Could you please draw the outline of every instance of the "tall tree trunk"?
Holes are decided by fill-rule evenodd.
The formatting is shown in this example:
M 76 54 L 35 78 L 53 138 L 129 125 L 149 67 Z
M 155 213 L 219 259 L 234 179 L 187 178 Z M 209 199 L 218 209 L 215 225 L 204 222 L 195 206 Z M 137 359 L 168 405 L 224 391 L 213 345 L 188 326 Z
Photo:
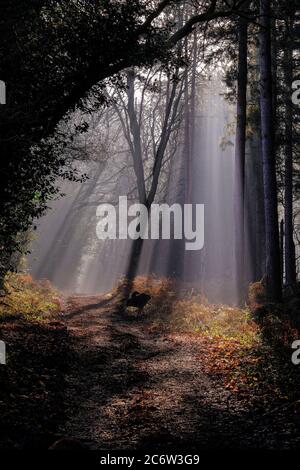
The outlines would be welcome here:
M 235 218 L 235 260 L 238 297 L 238 303 L 242 304 L 245 298 L 245 236 L 244 232 L 245 218 L 245 168 L 246 126 L 247 104 L 247 95 L 248 49 L 247 45 L 248 33 L 248 23 L 246 18 L 240 18 L 238 31 L 239 43 L 238 73 L 237 94 L 237 118 L 236 131 L 235 154 L 235 192 L 234 196 Z
M 284 222 L 283 218 L 280 222 L 280 258 L 281 266 L 282 280 L 282 284 L 283 282 L 284 262 L 284 226 Z
M 133 145 L 132 146 L 132 154 L 134 165 L 134 169 L 137 181 L 138 188 L 139 202 L 147 207 L 149 213 L 151 207 L 154 201 L 157 191 L 163 161 L 172 131 L 172 127 L 176 118 L 180 100 L 180 93 L 176 96 L 178 85 L 177 81 L 173 80 L 166 103 L 165 114 L 159 142 L 154 159 L 154 163 L 150 191 L 146 193 L 141 136 L 140 128 L 140 124 L 138 120 L 135 105 L 134 75 L 131 70 L 127 75 L 128 83 L 128 114 Z M 121 304 L 124 306 L 131 290 L 134 279 L 137 273 L 144 243 L 144 238 L 138 238 L 132 242 L 126 274 L 127 281 L 123 290 L 122 299 Z
M 184 94 L 184 129 L 182 153 L 183 174 L 182 176 L 183 186 L 179 201 L 182 206 L 185 204 L 190 203 L 192 183 L 191 182 L 191 116 L 191 93 L 190 84 L 191 74 L 189 69 L 187 69 L 185 77 Z M 175 247 L 178 246 L 177 271 L 178 278 L 184 281 L 188 281 L 188 268 L 190 265 L 191 257 L 195 254 L 192 252 L 186 252 L 184 244 L 184 240 L 178 241 L 174 239 Z M 185 54 L 187 61 L 189 57 L 189 46 L 188 39 L 185 40 Z
M 132 154 L 134 169 L 136 176 L 139 199 L 139 202 L 143 204 L 146 202 L 145 180 L 143 164 L 141 134 L 140 129 L 140 125 L 138 121 L 135 106 L 135 73 L 133 68 L 127 72 L 127 85 L 128 107 L 128 113 L 130 124 L 130 128 L 132 136 L 132 143 L 133 147 Z
M 285 281 L 287 285 L 293 285 L 296 281 L 296 271 L 295 248 L 293 236 L 294 227 L 293 226 L 293 106 L 290 95 L 291 94 L 293 78 L 293 52 L 292 54 L 293 42 L 292 34 L 293 28 L 293 13 L 291 10 L 291 16 L 287 21 L 287 25 L 284 61 L 284 70 L 286 90 L 285 91 L 285 158 L 284 197 L 284 211 L 285 241 L 284 247 L 285 255 Z
M 276 173 L 276 162 L 274 149 L 273 106 L 272 79 L 271 52 L 271 32 L 270 21 L 271 9 L 270 0 L 260 0 L 261 27 L 260 34 L 260 107 L 261 117 L 262 151 L 264 189 L 265 211 L 266 233 L 266 281 L 267 297 L 269 301 L 276 302 L 281 300 L 281 279 L 279 238 Z
M 255 112 L 253 116 L 252 129 L 253 134 L 249 141 L 249 162 L 246 158 L 246 167 L 245 174 L 246 180 L 245 184 L 246 198 L 248 198 L 248 206 L 246 206 L 247 214 L 246 212 L 245 236 L 249 237 L 249 244 L 247 258 L 247 265 L 251 268 L 248 271 L 249 276 L 246 282 L 251 283 L 261 280 L 265 271 L 265 228 L 264 205 L 263 174 L 262 161 L 261 136 L 260 114 Z M 248 52 L 248 63 L 252 62 L 253 66 L 248 72 L 248 80 L 249 102 L 252 106 L 257 100 L 257 84 L 259 81 L 259 50 L 256 46 Z M 252 217 L 252 221 L 249 220 L 249 210 Z

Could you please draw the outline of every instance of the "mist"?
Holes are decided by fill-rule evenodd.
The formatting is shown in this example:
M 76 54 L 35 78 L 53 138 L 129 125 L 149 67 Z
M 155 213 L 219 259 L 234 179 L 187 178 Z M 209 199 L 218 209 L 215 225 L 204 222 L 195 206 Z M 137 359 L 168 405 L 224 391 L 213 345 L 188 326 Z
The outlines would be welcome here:
M 194 99 L 193 132 L 189 136 L 190 157 L 186 156 L 186 141 L 184 136 L 171 135 L 170 146 L 175 145 L 175 149 L 169 157 L 167 177 L 162 173 L 160 186 L 154 202 L 176 203 L 205 204 L 204 240 L 204 249 L 197 251 L 186 251 L 183 240 L 145 240 L 138 266 L 138 274 L 173 278 L 179 281 L 185 289 L 198 289 L 212 302 L 235 303 L 237 286 L 234 262 L 234 139 L 234 105 L 225 98 L 226 89 L 219 76 L 211 80 L 198 81 Z M 65 196 L 52 202 L 47 214 L 39 220 L 27 266 L 36 279 L 48 279 L 58 288 L 66 292 L 83 293 L 102 293 L 111 290 L 126 272 L 132 240 L 99 240 L 96 235 L 97 218 L 96 214 L 97 206 L 105 202 L 117 205 L 119 196 L 127 195 L 132 202 L 136 201 L 135 178 L 131 162 L 130 148 L 126 149 L 126 138 L 122 133 L 122 122 L 106 114 L 106 126 L 109 119 L 114 137 L 114 148 L 104 163 L 88 155 L 81 167 L 89 176 L 84 183 L 61 182 L 61 189 Z M 90 131 L 93 147 L 104 144 L 99 138 L 99 127 L 103 126 L 103 119 L 95 119 L 97 125 Z M 150 108 L 156 104 L 150 101 Z

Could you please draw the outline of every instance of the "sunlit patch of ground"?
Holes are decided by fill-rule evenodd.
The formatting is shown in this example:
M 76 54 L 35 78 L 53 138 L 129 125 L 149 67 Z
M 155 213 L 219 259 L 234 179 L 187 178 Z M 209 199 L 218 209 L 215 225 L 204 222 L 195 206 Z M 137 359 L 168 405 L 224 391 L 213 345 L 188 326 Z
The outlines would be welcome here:
M 152 331 L 167 331 L 171 334 L 177 333 L 183 336 L 188 335 L 203 346 L 199 358 L 206 372 L 215 376 L 223 381 L 225 388 L 246 398 L 268 401 L 271 395 L 273 399 L 287 400 L 289 396 L 297 395 L 298 371 L 291 361 L 291 343 L 299 337 L 299 333 L 286 315 L 278 316 L 278 306 L 271 306 L 260 319 L 254 318 L 253 310 L 263 308 L 264 298 L 262 287 L 260 283 L 253 284 L 250 289 L 249 305 L 244 308 L 209 303 L 204 294 L 196 289 L 186 290 L 173 280 L 138 276 L 134 283 L 134 289 L 151 295 L 151 301 L 145 308 L 143 313 Z

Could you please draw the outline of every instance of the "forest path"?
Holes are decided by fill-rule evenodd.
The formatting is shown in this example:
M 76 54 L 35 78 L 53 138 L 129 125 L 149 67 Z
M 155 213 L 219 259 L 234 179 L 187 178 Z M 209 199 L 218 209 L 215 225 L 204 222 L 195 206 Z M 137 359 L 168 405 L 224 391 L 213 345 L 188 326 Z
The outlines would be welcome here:
M 253 427 L 253 414 L 216 380 L 210 377 L 202 370 L 201 361 L 204 346 L 195 335 L 175 334 L 154 330 L 143 318 L 133 313 L 124 317 L 114 312 L 111 300 L 98 296 L 75 296 L 69 299 L 69 306 L 64 316 L 66 324 L 72 336 L 74 359 L 73 367 L 67 377 L 66 398 L 68 405 L 67 418 L 60 431 L 61 435 L 78 439 L 94 449 L 163 450 L 195 450 L 220 447 L 242 448 L 252 446 L 258 430 Z

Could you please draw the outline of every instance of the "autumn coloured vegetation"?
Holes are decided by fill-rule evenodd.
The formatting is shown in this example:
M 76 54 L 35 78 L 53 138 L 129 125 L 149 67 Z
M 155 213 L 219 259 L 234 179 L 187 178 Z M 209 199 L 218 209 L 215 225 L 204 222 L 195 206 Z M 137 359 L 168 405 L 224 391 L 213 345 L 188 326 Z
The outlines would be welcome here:
M 247 303 L 244 308 L 210 303 L 201 290 L 178 284 L 175 280 L 153 276 L 137 276 L 134 281 L 132 289 L 150 294 L 151 300 L 141 313 L 130 307 L 126 311 L 125 316 L 142 321 L 152 333 L 165 333 L 171 336 L 184 338 L 201 346 L 201 354 L 197 355 L 205 372 L 221 380 L 225 388 L 238 395 L 256 400 L 268 399 L 270 393 L 276 399 L 283 400 L 287 398 L 282 390 L 282 386 L 287 374 L 290 380 L 294 379 L 297 371 L 291 363 L 291 343 L 298 334 L 297 325 L 293 324 L 289 315 L 284 315 L 282 311 L 274 311 L 274 306 L 269 307 L 265 302 L 263 283 L 259 282 L 250 286 Z M 0 318 L 5 319 L 18 317 L 29 323 L 51 324 L 56 319 L 62 321 L 66 312 L 66 297 L 53 288 L 48 280 L 34 281 L 30 275 L 9 273 L 6 278 L 7 295 L 1 300 Z M 108 308 L 113 311 L 119 300 L 118 294 L 124 282 L 122 279 L 113 291 L 105 295 L 104 299 L 110 302 Z M 260 312 L 266 308 L 263 315 Z
M 34 320 L 45 321 L 51 314 L 56 313 L 61 310 L 61 302 L 58 292 L 55 292 L 49 281 L 45 280 L 39 281 L 34 281 L 30 275 L 26 273 L 15 273 L 9 272 L 5 278 L 4 285 L 5 295 L 2 296 L 0 300 L 0 318 L 7 316 L 20 316 L 29 320 Z

